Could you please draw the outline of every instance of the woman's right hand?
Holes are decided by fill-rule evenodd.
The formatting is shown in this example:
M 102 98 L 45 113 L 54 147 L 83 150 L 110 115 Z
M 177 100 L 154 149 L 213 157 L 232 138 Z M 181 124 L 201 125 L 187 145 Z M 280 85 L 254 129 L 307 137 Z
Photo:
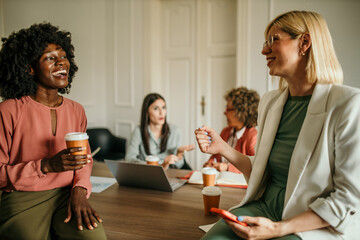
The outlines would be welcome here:
M 206 126 L 202 126 L 194 131 L 200 150 L 204 153 L 215 154 L 221 154 L 222 156 L 222 151 L 226 148 L 227 144 L 220 136 L 216 131 Z
M 53 157 L 49 158 L 42 159 L 41 164 L 41 169 L 44 174 L 48 173 L 49 172 L 58 172 L 71 171 L 83 168 L 85 165 L 91 162 L 90 158 L 92 157 L 88 155 L 71 155 L 70 153 L 78 152 L 83 150 L 83 148 L 81 147 L 73 147 L 71 148 L 65 149 L 59 152 L 55 155 Z
M 169 164 L 173 164 L 179 160 L 179 158 L 175 155 L 169 155 L 167 156 L 166 156 L 162 165 L 165 171 L 169 166 L 171 165 Z

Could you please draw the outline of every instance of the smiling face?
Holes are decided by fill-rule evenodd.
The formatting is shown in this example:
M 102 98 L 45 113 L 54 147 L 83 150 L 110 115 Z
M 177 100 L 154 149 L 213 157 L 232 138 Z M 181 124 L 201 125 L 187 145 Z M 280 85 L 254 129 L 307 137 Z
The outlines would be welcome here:
M 54 44 L 49 44 L 44 50 L 38 61 L 36 62 L 35 66 L 31 67 L 31 74 L 34 75 L 38 85 L 38 88 L 53 90 L 57 90 L 61 88 L 65 88 L 68 84 L 68 75 L 70 67 L 70 64 L 66 56 L 66 52 L 58 45 Z
M 262 54 L 266 56 L 267 64 L 269 71 L 270 75 L 282 77 L 286 79 L 292 77 L 297 74 L 299 67 L 305 69 L 304 66 L 301 66 L 302 60 L 300 53 L 300 44 L 299 39 L 292 39 L 291 36 L 273 25 L 268 33 L 267 38 L 267 44 L 265 44 L 262 50 Z M 272 39 L 272 41 L 269 40 Z
M 166 105 L 165 101 L 161 99 L 158 99 L 152 103 L 149 107 L 148 109 L 149 119 L 150 124 L 157 125 L 163 125 L 165 122 L 166 114 L 167 110 L 166 109 Z

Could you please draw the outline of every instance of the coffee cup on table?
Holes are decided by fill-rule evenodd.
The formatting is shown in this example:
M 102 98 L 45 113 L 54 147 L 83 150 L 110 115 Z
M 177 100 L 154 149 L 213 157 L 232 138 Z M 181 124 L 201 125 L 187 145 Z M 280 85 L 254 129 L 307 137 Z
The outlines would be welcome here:
M 87 133 L 79 132 L 71 132 L 73 133 L 68 133 L 65 135 L 65 139 L 67 148 L 76 147 L 81 147 L 84 149 L 81 151 L 79 151 L 71 153 L 69 154 L 73 155 L 87 155 L 87 151 L 88 141 L 89 135 L 88 137 Z
M 217 171 L 215 168 L 210 167 L 206 167 L 202 169 L 203 184 L 204 187 L 210 186 L 214 186 L 215 184 L 215 182 Z
M 145 158 L 147 164 L 152 165 L 159 165 L 159 158 L 157 156 L 149 155 Z
M 220 188 L 219 187 L 211 186 L 206 186 L 208 187 L 204 187 L 202 191 L 203 198 L 204 208 L 205 215 L 210 215 L 210 209 L 214 207 L 215 208 L 219 208 L 220 197 L 221 197 L 222 192 Z

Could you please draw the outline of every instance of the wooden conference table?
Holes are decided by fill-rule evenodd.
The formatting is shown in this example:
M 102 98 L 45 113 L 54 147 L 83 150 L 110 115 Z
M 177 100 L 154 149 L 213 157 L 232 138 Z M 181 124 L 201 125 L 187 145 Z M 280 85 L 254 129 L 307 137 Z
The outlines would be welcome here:
M 125 239 L 129 240 L 138 239 L 164 239 L 168 240 L 183 239 L 200 239 L 204 234 L 203 230 L 198 229 L 199 225 L 204 225 L 213 223 L 220 218 L 216 216 L 204 216 L 202 193 L 201 195 L 202 185 L 186 184 L 173 193 L 147 189 L 134 188 L 117 185 L 117 183 L 100 193 L 92 193 L 90 199 L 92 206 L 98 213 L 102 219 L 105 230 L 108 240 L 112 240 Z M 226 209 L 240 202 L 245 193 L 244 189 L 225 187 L 221 187 L 223 193 L 220 202 L 220 208 Z M 112 177 L 111 173 L 105 163 L 94 161 L 92 176 Z M 190 170 L 180 170 L 168 169 L 167 174 L 174 177 L 185 176 Z

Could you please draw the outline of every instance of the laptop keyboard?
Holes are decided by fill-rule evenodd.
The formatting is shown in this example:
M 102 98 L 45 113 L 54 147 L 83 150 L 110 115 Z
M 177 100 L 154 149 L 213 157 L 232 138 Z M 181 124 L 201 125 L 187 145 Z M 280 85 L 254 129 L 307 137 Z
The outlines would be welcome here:
M 172 189 L 182 186 L 184 183 L 184 181 L 180 179 L 172 178 L 170 178 L 169 181 L 170 185 Z

